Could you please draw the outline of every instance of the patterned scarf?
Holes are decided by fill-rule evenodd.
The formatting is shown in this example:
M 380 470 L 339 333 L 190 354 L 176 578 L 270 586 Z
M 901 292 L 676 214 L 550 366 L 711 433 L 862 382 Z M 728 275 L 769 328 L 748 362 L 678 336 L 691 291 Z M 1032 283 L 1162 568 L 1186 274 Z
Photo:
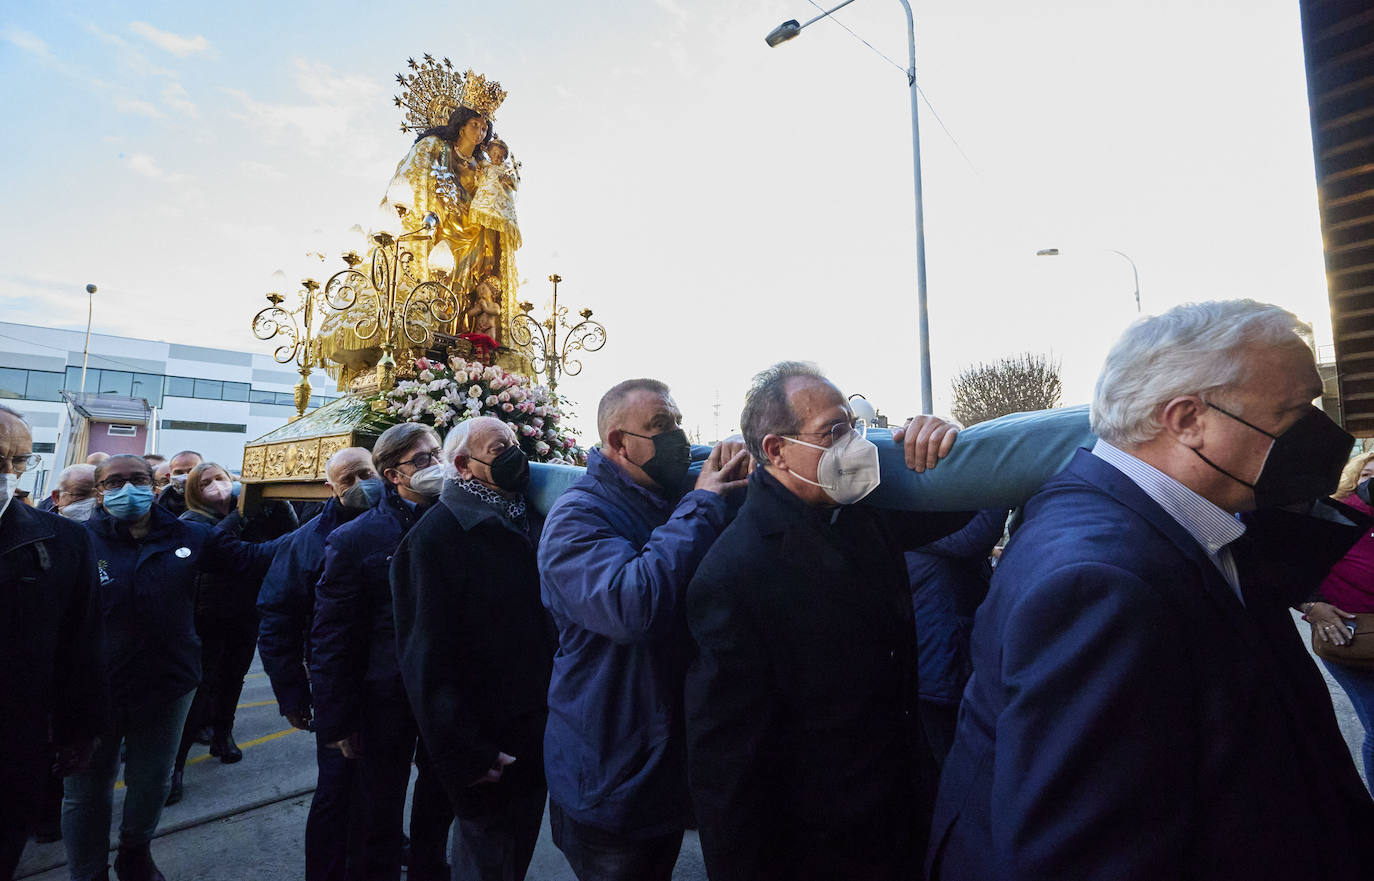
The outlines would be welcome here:
M 513 498 L 507 498 L 473 478 L 457 480 L 457 486 L 491 506 L 502 516 L 515 525 L 523 532 L 527 530 L 526 503 L 523 494 L 518 494 Z

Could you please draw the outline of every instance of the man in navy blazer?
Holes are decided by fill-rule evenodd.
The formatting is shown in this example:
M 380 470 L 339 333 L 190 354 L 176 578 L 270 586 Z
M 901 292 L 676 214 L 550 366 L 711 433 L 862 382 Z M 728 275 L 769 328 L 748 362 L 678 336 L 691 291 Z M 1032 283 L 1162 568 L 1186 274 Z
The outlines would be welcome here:
M 1133 325 L 1109 354 L 1095 393 L 1092 417 L 1098 441 L 1027 504 L 1024 524 L 1007 547 L 973 629 L 974 670 L 941 784 L 927 865 L 930 877 L 962 881 L 1044 879 L 1267 879 L 1369 877 L 1374 868 L 1374 810 L 1337 727 L 1325 683 L 1306 653 L 1288 610 L 1358 535 L 1358 530 L 1274 509 L 1331 492 L 1350 439 L 1310 403 L 1322 390 L 1302 323 L 1282 309 L 1245 300 L 1186 305 Z

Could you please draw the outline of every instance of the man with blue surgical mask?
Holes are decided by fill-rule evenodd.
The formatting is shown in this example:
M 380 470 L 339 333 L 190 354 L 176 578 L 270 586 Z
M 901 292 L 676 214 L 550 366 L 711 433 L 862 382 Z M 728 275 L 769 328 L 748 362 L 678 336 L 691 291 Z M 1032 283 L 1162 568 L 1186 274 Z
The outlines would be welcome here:
M 172 784 L 173 766 L 184 723 L 201 674 L 200 647 L 193 618 L 197 575 L 204 570 L 262 574 L 275 545 L 238 543 L 231 535 L 180 519 L 153 502 L 153 468 L 141 456 L 122 454 L 109 457 L 95 470 L 98 506 L 86 524 L 95 553 L 105 633 L 104 663 L 110 685 L 111 717 L 87 770 L 66 779 L 61 829 L 73 881 L 104 878 L 121 743 L 127 747 L 124 763 L 125 794 L 115 869 L 123 879 L 161 879 L 149 848 Z
M 314 614 L 316 585 L 323 570 L 326 540 L 333 531 L 373 507 L 384 493 L 369 450 L 352 446 L 336 452 L 326 461 L 325 474 L 331 495 L 320 514 L 303 524 L 277 553 L 259 592 L 259 655 L 274 691 L 281 713 L 293 727 L 306 731 L 312 728 L 312 703 L 308 669 L 309 657 L 305 637 Z M 360 812 L 355 763 L 345 759 L 340 749 L 317 734 L 318 779 L 305 826 L 305 881 L 337 881 L 362 876 Z
M 812 365 L 785 361 L 756 376 L 740 420 L 745 441 L 756 462 L 743 507 L 700 563 L 686 593 L 687 621 L 698 650 L 687 676 L 685 699 L 689 776 L 707 870 L 713 881 L 767 878 L 810 879 L 857 878 L 874 881 L 918 878 L 935 781 L 921 762 L 926 751 L 918 716 L 915 632 L 903 554 L 964 526 L 972 514 L 881 511 L 859 503 L 879 485 L 878 454 L 843 394 Z M 908 460 L 931 466 L 949 449 L 958 426 L 925 416 L 893 437 L 907 440 Z

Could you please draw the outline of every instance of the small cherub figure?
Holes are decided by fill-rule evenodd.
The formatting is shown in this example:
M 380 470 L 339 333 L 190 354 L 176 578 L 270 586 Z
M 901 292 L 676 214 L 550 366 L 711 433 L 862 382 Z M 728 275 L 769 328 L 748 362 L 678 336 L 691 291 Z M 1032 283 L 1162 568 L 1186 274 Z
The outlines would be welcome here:
M 519 233 L 515 205 L 515 192 L 519 185 L 519 162 L 507 163 L 510 155 L 508 146 L 499 138 L 493 138 L 487 145 L 489 160 L 478 170 L 478 182 L 470 210 L 472 219 L 482 227 L 500 234 L 503 247 L 512 250 L 519 248 Z
M 485 335 L 499 343 L 499 326 L 501 317 L 499 280 L 492 276 L 487 276 L 472 291 L 470 303 L 464 314 L 467 319 L 470 333 Z

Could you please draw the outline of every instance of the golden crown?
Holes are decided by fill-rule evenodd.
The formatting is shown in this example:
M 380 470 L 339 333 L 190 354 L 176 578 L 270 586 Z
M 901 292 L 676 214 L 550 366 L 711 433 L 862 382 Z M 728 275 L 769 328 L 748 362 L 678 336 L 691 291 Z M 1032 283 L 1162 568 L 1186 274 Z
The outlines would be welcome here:
M 416 131 L 446 125 L 451 115 L 460 105 L 483 114 L 490 121 L 506 96 L 499 83 L 469 69 L 465 74 L 457 73 L 448 57 L 437 62 L 431 54 L 424 54 L 419 64 L 412 57 L 406 61 L 413 73 L 396 75 L 397 83 L 403 88 L 402 94 L 394 97 L 395 106 L 405 109 L 405 121 L 401 126 L 401 131 Z

